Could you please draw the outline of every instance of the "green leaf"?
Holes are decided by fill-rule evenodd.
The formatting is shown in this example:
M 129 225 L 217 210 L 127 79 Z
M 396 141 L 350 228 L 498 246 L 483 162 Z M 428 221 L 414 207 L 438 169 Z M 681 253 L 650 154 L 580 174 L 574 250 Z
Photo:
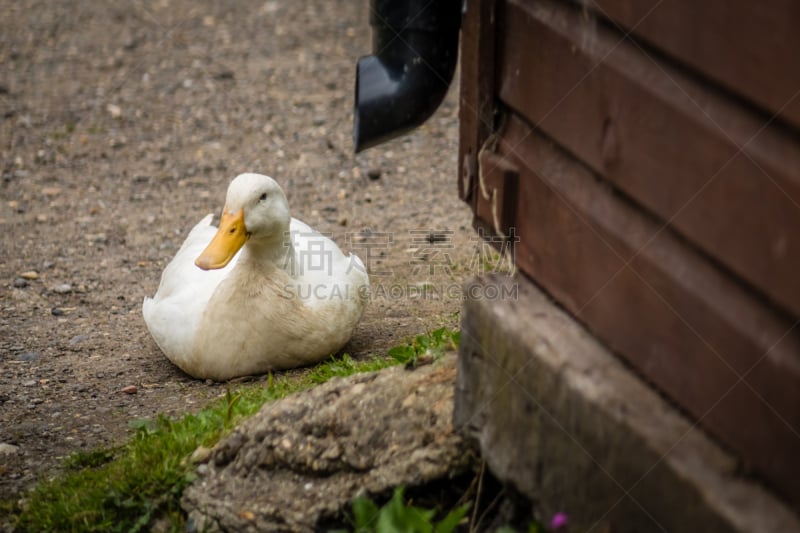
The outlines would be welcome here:
M 451 340 L 455 348 L 457 348 L 460 344 L 460 339 L 461 335 L 460 331 L 456 331 L 451 334 Z
M 379 510 L 373 501 L 368 498 L 360 497 L 353 500 L 352 505 L 353 515 L 354 513 L 355 529 L 356 533 L 366 533 L 372 531 L 377 523 Z
M 466 515 L 470 507 L 468 503 L 451 511 L 447 516 L 437 523 L 435 525 L 434 529 L 435 533 L 451 533 L 455 530 Z
M 397 361 L 401 363 L 405 363 L 412 359 L 415 355 L 415 350 L 410 346 L 406 345 L 404 346 L 396 346 L 388 350 L 388 355 Z
M 448 335 L 449 331 L 444 327 L 438 329 L 431 332 L 430 335 L 434 343 L 435 344 L 440 345 L 443 341 Z
M 431 338 L 426 335 L 417 336 L 414 342 L 417 348 L 417 352 L 420 353 L 424 352 L 431 344 Z
M 404 492 L 404 487 L 397 487 L 392 498 L 380 511 L 375 529 L 375 533 L 433 533 L 433 528 L 431 521 L 435 514 L 435 511 L 418 508 L 410 505 L 405 505 L 403 496 Z

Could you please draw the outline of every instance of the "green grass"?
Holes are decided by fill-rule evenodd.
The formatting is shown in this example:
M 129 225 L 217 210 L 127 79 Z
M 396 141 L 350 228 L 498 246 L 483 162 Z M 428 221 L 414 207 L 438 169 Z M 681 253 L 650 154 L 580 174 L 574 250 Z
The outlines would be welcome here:
M 441 356 L 445 351 L 457 349 L 460 339 L 460 332 L 450 330 L 446 328 L 440 328 L 426 334 L 417 336 L 409 343 L 391 348 L 388 352 L 389 356 L 398 362 L 411 366 L 415 366 L 420 362 L 426 359 L 435 359 Z
M 338 358 L 333 358 L 304 372 L 269 376 L 266 387 L 263 383 L 246 385 L 228 391 L 225 397 L 212 402 L 200 412 L 175 419 L 162 415 L 153 420 L 135 420 L 130 423 L 133 433 L 127 442 L 117 447 L 73 454 L 64 462 L 64 472 L 54 479 L 42 481 L 23 501 L 0 501 L 0 513 L 12 516 L 14 525 L 24 531 L 142 531 L 148 529 L 154 519 L 166 520 L 173 531 L 182 531 L 185 520 L 179 504 L 182 491 L 194 478 L 194 468 L 189 459 L 193 451 L 200 446 L 211 447 L 242 419 L 255 413 L 265 402 L 272 401 L 325 382 L 332 378 L 377 370 L 397 364 L 415 364 L 422 358 L 435 358 L 458 344 L 458 333 L 442 328 L 417 337 L 407 344 L 389 349 L 389 357 L 358 361 L 346 354 Z

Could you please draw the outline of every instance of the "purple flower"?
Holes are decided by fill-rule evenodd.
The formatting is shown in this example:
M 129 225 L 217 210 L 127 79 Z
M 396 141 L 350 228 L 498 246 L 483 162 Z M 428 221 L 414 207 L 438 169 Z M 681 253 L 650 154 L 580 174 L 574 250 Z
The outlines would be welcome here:
M 559 513 L 554 514 L 550 522 L 550 529 L 554 531 L 559 531 L 565 529 L 568 524 L 569 520 L 568 515 L 562 512 L 557 512 Z

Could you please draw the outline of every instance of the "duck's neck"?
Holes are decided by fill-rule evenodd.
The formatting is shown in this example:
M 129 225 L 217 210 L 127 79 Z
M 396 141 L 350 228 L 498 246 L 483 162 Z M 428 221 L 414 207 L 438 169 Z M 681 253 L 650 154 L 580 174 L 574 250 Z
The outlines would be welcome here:
M 282 238 L 271 240 L 249 240 L 243 249 L 240 261 L 257 265 L 263 268 L 276 268 L 285 271 L 290 274 L 295 271 L 295 264 L 296 260 L 294 247 L 291 238 Z

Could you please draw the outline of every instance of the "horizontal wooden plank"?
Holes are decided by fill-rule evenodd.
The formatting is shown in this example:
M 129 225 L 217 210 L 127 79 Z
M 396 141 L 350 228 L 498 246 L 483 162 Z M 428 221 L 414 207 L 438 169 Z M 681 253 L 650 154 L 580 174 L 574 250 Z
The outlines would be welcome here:
M 800 3 L 795 0 L 770 0 L 758 2 L 723 0 L 704 0 L 700 2 L 673 0 L 589 0 L 584 4 L 600 16 L 607 17 L 638 38 L 660 49 L 765 109 L 770 116 L 774 114 L 800 128 L 800 70 L 798 63 L 800 36 L 797 26 L 800 21 Z
M 643 206 L 796 317 L 800 315 L 800 137 L 782 128 L 765 125 L 761 118 L 741 107 L 737 102 L 665 64 L 657 64 L 610 29 L 584 17 L 578 9 L 557 2 L 509 0 L 501 17 L 498 85 L 502 100 Z
M 517 118 L 510 118 L 500 140 L 499 152 L 519 168 L 519 193 L 516 262 L 520 269 L 530 275 L 601 339 L 699 420 L 700 424 L 736 450 L 754 470 L 765 477 L 796 505 L 800 504 L 800 362 L 800 327 L 747 290 L 672 232 L 603 185 L 589 169 Z

